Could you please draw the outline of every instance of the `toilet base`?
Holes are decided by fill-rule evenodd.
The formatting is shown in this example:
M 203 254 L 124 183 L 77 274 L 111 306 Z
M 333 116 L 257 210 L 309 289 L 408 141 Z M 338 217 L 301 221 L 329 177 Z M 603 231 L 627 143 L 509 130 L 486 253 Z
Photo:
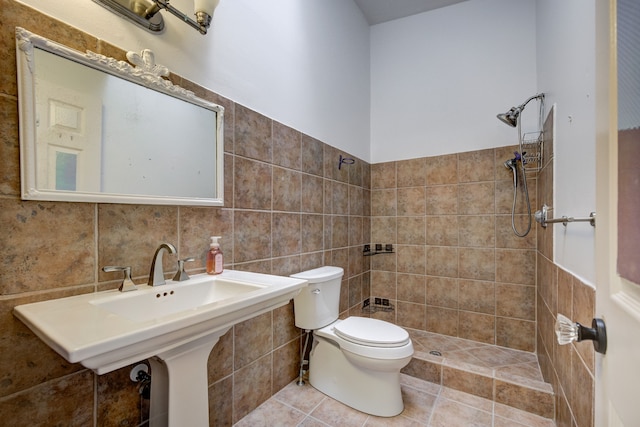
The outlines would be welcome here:
M 324 338 L 315 336 L 310 356 L 309 381 L 312 386 L 327 395 L 359 411 L 372 415 L 384 417 L 391 417 L 400 414 L 404 408 L 401 392 L 400 379 L 400 369 L 409 362 L 410 357 L 398 368 L 398 361 L 390 361 L 394 367 L 386 371 L 383 367 L 386 361 L 380 361 L 382 367 L 376 370 L 364 369 L 348 360 L 341 349 L 335 344 Z

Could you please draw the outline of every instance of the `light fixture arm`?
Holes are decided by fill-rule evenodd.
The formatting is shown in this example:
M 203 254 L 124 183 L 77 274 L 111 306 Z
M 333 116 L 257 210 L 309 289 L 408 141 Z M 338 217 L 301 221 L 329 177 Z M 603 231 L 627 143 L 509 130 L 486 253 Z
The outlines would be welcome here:
M 182 20 L 189 25 L 204 35 L 206 34 L 211 21 L 211 16 L 206 13 L 202 12 L 197 12 L 197 17 L 199 22 L 197 22 L 182 12 L 171 5 L 169 0 L 153 0 L 159 9 L 147 16 L 151 17 L 161 9 L 167 10 L 170 13 Z
M 92 0 L 97 3 L 118 15 L 145 29 L 158 34 L 164 30 L 164 20 L 160 11 L 164 9 L 204 35 L 206 34 L 211 23 L 213 14 L 220 0 L 194 0 L 194 8 L 195 20 L 171 5 L 169 0 Z

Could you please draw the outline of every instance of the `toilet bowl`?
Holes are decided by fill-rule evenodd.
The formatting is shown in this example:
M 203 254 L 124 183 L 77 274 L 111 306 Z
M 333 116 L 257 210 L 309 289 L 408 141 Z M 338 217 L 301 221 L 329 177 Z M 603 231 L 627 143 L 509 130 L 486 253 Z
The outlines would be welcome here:
M 414 352 L 412 343 L 407 332 L 400 327 L 382 320 L 354 316 L 339 320 L 338 313 L 340 287 L 343 270 L 337 267 L 324 267 L 292 275 L 292 277 L 307 279 L 309 283 L 294 300 L 294 308 L 297 327 L 313 332 L 313 342 L 309 359 L 309 382 L 313 387 L 335 399 L 362 412 L 383 417 L 395 416 L 402 412 L 403 406 L 400 383 L 400 370 L 409 363 Z
M 309 382 L 315 388 L 343 403 L 365 413 L 378 416 L 387 417 L 398 415 L 404 408 L 401 394 L 400 377 L 400 370 L 409 363 L 413 354 L 413 345 L 406 332 L 401 328 L 397 327 L 398 336 L 406 334 L 406 338 L 401 342 L 386 342 L 382 338 L 377 342 L 371 342 L 370 338 L 381 324 L 386 327 L 395 325 L 380 320 L 358 317 L 350 317 L 342 321 L 338 320 L 319 330 L 313 332 L 314 341 L 310 356 Z M 349 339 L 343 336 L 340 330 L 344 323 L 350 326 L 353 321 L 357 321 L 363 340 Z M 356 333 L 352 338 L 360 338 Z

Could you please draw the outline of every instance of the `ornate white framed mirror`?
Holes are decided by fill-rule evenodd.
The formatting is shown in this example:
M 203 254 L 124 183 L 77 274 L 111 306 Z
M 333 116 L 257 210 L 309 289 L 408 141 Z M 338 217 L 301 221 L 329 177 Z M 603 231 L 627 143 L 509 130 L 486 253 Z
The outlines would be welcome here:
M 163 78 L 169 74 L 168 68 L 156 64 L 151 50 L 126 54 L 131 64 L 88 51 L 82 53 L 20 28 L 16 29 L 19 106 L 21 179 L 22 198 L 28 200 L 179 205 L 223 206 L 223 124 L 224 108 L 201 98 Z

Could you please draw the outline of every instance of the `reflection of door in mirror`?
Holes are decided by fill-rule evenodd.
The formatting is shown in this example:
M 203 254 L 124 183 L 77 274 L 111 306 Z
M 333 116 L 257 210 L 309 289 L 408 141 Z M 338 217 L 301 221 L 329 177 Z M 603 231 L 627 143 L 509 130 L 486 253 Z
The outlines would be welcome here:
M 92 52 L 81 53 L 20 28 L 16 28 L 21 177 L 21 196 L 26 200 L 213 206 L 222 206 L 224 187 L 223 123 L 224 109 L 165 79 L 166 68 L 154 63 L 151 51 L 146 57 L 149 61 L 134 67 L 129 63 Z M 200 88 L 207 97 L 213 96 L 213 92 Z
M 43 189 L 90 192 L 100 191 L 100 164 L 101 106 L 100 97 L 95 94 L 71 90 L 67 81 L 70 77 L 69 73 L 46 73 L 47 79 L 37 76 L 36 81 L 38 88 L 36 92 L 36 124 L 38 168 L 37 177 L 38 187 Z
M 640 120 L 640 83 L 639 77 L 640 57 L 640 7 L 635 0 L 618 1 L 618 31 L 617 35 L 618 53 L 618 221 L 618 273 L 623 277 L 640 285 Z
M 173 196 L 178 195 L 213 199 L 216 195 L 216 151 L 216 111 L 157 91 L 37 48 L 34 54 L 36 69 L 34 75 L 36 104 L 37 180 L 39 189 L 111 194 Z

